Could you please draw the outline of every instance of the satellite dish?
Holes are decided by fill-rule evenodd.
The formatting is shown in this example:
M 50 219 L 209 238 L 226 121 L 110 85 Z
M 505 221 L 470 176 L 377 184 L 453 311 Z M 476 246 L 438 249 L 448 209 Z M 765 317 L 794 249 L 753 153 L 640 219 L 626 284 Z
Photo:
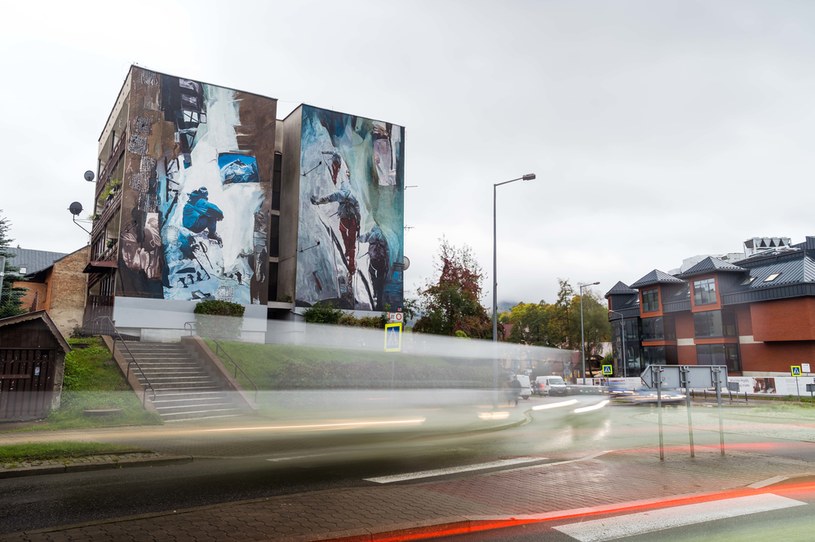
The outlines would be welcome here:
M 93 172 L 94 171 L 88 170 L 84 173 L 84 178 L 87 182 L 91 182 L 93 181 L 95 176 Z
M 80 202 L 72 202 L 69 207 L 68 209 L 71 213 L 72 215 L 77 216 L 82 212 L 83 208 Z
M 407 270 L 408 269 L 410 265 L 410 261 L 408 257 L 404 256 L 403 259 L 403 270 Z

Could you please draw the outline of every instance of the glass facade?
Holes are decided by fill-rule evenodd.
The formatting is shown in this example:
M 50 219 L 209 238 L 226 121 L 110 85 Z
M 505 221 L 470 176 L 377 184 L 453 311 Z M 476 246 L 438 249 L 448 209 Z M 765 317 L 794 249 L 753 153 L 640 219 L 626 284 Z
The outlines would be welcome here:
M 642 312 L 654 312 L 659 310 L 659 300 L 658 289 L 654 288 L 655 289 L 644 290 L 642 293 Z
M 645 366 L 650 365 L 677 365 L 678 363 L 677 346 L 649 346 L 647 347 L 642 347 L 642 352 L 643 362 Z
M 693 284 L 694 296 L 694 304 L 697 306 L 712 304 L 717 303 L 716 292 L 716 286 L 714 278 L 695 280 Z
M 642 333 L 641 337 L 643 341 L 656 340 L 672 340 L 676 338 L 673 317 L 669 316 L 664 317 L 642 318 Z
M 724 310 L 726 311 L 709 311 L 693 314 L 695 337 L 732 337 L 737 335 L 735 317 L 732 311 Z
M 697 365 L 723 365 L 727 366 L 728 372 L 741 372 L 739 352 L 737 344 L 715 344 L 713 345 L 696 345 Z

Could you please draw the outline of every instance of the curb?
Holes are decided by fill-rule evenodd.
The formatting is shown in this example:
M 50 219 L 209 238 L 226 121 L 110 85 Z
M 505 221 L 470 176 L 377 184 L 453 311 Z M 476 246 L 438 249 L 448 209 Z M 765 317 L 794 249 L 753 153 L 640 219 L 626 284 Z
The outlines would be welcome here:
M 120 461 L 110 461 L 90 463 L 80 463 L 36 466 L 7 469 L 0 469 L 0 479 L 15 478 L 29 476 L 56 474 L 112 469 L 118 469 L 147 466 L 161 466 L 171 464 L 189 463 L 194 460 L 192 456 L 170 456 L 157 458 L 139 459 L 124 459 Z

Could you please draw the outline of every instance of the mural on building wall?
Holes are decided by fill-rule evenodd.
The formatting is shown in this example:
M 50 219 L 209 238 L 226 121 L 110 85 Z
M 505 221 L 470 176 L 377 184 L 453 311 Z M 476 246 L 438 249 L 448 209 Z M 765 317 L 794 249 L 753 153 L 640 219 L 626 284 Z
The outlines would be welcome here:
M 217 299 L 246 304 L 266 303 L 267 291 L 266 281 L 268 204 L 266 195 L 271 179 L 262 177 L 260 171 L 272 172 L 276 101 L 229 89 L 141 70 L 134 72 L 133 104 L 145 106 L 132 121 L 130 152 L 139 155 L 137 172 L 131 167 L 125 176 L 136 193 L 130 212 L 130 221 L 123 221 L 120 273 L 124 295 L 180 300 Z M 252 127 L 270 127 L 265 129 L 253 131 Z
M 394 310 L 401 308 L 403 296 L 404 128 L 396 125 L 307 106 L 302 107 L 300 201 L 298 235 L 296 302 L 297 306 L 311 306 L 322 301 L 344 309 L 371 310 Z

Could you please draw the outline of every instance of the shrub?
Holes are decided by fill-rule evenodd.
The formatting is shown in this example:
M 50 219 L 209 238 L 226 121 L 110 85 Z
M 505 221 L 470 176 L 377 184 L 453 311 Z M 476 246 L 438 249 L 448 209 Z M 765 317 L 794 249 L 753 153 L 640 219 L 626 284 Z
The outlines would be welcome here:
M 204 300 L 197 303 L 194 310 L 195 314 L 213 315 L 222 316 L 230 316 L 243 317 L 246 308 L 241 304 L 219 300 Z
M 343 317 L 344 313 L 339 309 L 337 309 L 327 304 L 319 303 L 307 309 L 304 313 L 304 320 L 308 323 L 338 324 Z
M 239 337 L 245 308 L 242 304 L 219 300 L 205 300 L 197 303 L 193 312 L 196 316 L 196 330 L 199 335 L 207 337 L 228 339 Z

